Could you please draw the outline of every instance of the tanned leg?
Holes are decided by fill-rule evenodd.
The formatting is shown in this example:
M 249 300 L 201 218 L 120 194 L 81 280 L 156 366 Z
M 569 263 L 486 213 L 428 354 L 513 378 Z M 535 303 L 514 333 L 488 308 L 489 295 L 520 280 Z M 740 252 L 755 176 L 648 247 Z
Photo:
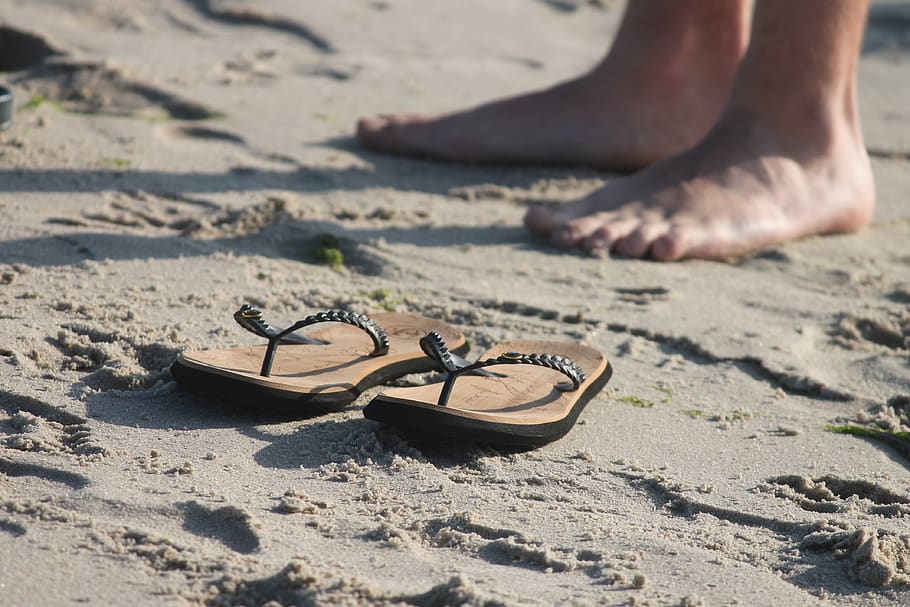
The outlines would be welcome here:
M 634 175 L 616 179 L 588 197 L 555 210 L 531 209 L 524 219 L 528 228 L 564 247 L 609 251 L 632 257 L 650 256 L 661 261 L 688 258 L 722 259 L 808 235 L 855 231 L 871 220 L 874 204 L 874 184 L 860 129 L 856 97 L 856 69 L 868 5 L 864 0 L 757 0 L 749 49 L 742 63 L 727 107 L 710 133 L 693 148 L 659 162 Z
M 396 115 L 363 119 L 358 123 L 357 136 L 364 145 L 380 151 L 458 161 L 522 162 L 572 164 L 618 169 L 636 169 L 696 144 L 713 125 L 723 107 L 747 43 L 749 11 L 748 0 L 636 0 L 629 3 L 610 53 L 588 74 L 551 88 L 457 112 L 438 116 Z

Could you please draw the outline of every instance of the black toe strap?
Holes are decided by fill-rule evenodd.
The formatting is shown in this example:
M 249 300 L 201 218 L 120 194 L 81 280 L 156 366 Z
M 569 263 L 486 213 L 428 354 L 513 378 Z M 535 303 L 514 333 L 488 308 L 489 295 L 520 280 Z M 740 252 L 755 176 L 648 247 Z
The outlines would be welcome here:
M 454 355 L 450 351 L 441 335 L 435 331 L 432 331 L 418 341 L 421 348 L 426 355 L 440 364 L 444 370 L 451 373 L 457 371 L 466 365 L 457 363 Z
M 262 320 L 262 312 L 244 303 L 239 310 L 234 313 L 234 319 L 245 329 L 267 339 L 268 343 L 260 374 L 265 377 L 269 376 L 276 351 L 279 343 L 286 342 L 316 344 L 325 344 L 325 342 L 291 334 L 305 327 L 324 322 L 338 322 L 348 324 L 361 329 L 369 335 L 375 347 L 369 356 L 378 356 L 386 354 L 389 349 L 389 338 L 380 325 L 365 315 L 343 310 L 332 310 L 308 316 L 283 330 L 279 330 Z
M 437 405 L 445 407 L 447 405 L 455 379 L 462 375 L 470 373 L 490 374 L 480 370 L 486 367 L 497 365 L 527 364 L 545 367 L 560 372 L 571 380 L 571 386 L 556 384 L 556 389 L 563 391 L 577 390 L 587 377 L 582 368 L 569 358 L 560 355 L 548 354 L 525 354 L 514 352 L 505 352 L 497 357 L 478 361 L 472 364 L 459 364 L 454 354 L 450 353 L 442 337 L 437 332 L 432 332 L 420 340 L 421 347 L 426 354 L 441 364 L 447 374 Z

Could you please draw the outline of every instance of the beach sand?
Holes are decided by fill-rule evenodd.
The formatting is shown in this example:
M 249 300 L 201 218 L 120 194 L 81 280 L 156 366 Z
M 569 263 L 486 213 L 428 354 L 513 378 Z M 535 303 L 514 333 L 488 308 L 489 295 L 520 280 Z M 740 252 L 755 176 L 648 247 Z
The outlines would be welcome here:
M 910 2 L 874 2 L 860 68 L 861 110 L 880 201 L 872 225 L 858 234 L 806 239 L 739 260 L 664 264 L 561 252 L 529 237 L 520 223 L 528 204 L 570 201 L 614 176 L 594 170 L 453 165 L 367 153 L 351 139 L 357 117 L 386 111 L 450 109 L 578 74 L 600 57 L 622 13 L 619 2 L 442 0 L 221 2 L 216 0 L 2 0 L 0 9 L 0 77 L 17 95 L 15 125 L 0 136 L 0 601 L 2 605 L 645 605 L 907 605 L 910 597 L 910 447 L 896 435 L 910 424 Z M 230 317 L 244 301 L 261 308 L 277 326 L 327 308 L 407 311 L 443 319 L 466 332 L 475 357 L 495 342 L 514 339 L 576 340 L 608 354 L 616 375 L 566 437 L 536 450 L 513 451 L 410 434 L 363 419 L 361 409 L 379 389 L 370 390 L 344 411 L 293 420 L 179 391 L 167 370 L 180 350 L 256 344 Z M 342 252 L 340 268 L 316 261 L 326 246 Z M 877 439 L 829 431 L 847 425 L 880 433 Z

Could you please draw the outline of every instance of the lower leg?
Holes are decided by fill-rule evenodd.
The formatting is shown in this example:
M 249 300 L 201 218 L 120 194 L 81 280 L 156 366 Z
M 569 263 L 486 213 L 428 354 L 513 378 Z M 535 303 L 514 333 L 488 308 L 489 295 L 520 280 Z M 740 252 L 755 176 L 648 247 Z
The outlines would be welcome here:
M 583 200 L 552 213 L 538 208 L 529 212 L 525 221 L 531 231 L 550 236 L 562 246 L 612 250 L 628 256 L 650 256 L 666 260 L 684 257 L 719 258 L 739 254 L 810 234 L 855 231 L 870 220 L 874 204 L 874 185 L 861 134 L 856 101 L 856 69 L 868 2 L 855 0 L 757 0 L 750 46 L 742 64 L 726 108 L 712 131 L 694 147 L 632 176 L 616 180 Z
M 358 137 L 364 145 L 384 151 L 463 161 L 552 162 L 634 170 L 692 145 L 706 133 L 721 110 L 745 48 L 748 29 L 748 0 L 637 0 L 629 4 L 610 52 L 590 73 L 548 89 L 483 105 L 464 111 L 436 116 L 400 115 L 362 119 L 358 125 Z

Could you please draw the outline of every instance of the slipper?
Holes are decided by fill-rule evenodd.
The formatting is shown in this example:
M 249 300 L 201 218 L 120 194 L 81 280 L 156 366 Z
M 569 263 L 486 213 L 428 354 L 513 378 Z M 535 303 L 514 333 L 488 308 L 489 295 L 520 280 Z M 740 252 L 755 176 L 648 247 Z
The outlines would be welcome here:
M 463 334 L 446 323 L 417 315 L 402 313 L 377 313 L 371 317 L 347 311 L 334 310 L 311 315 L 283 330 L 278 330 L 262 320 L 262 312 L 244 304 L 234 315 L 235 320 L 244 328 L 269 341 L 265 345 L 180 353 L 170 370 L 175 380 L 191 389 L 240 401 L 258 408 L 287 411 L 339 409 L 350 403 L 364 390 L 403 375 L 439 369 L 439 363 L 422 352 L 417 339 L 428 331 L 439 331 L 456 344 L 456 351 L 465 352 L 469 347 Z M 314 325 L 320 325 L 303 335 L 296 335 L 296 331 Z
M 449 351 L 443 337 L 437 333 L 431 333 L 420 340 L 421 347 L 444 368 L 447 375 L 445 381 L 418 387 L 390 388 L 373 399 L 364 410 L 364 415 L 370 419 L 411 429 L 476 442 L 529 446 L 554 441 L 569 431 L 585 406 L 606 385 L 612 374 L 612 367 L 604 354 L 591 348 L 573 343 L 537 341 L 514 341 L 498 345 L 484 353 L 478 362 L 464 366 Z M 492 373 L 483 368 L 495 366 Z

